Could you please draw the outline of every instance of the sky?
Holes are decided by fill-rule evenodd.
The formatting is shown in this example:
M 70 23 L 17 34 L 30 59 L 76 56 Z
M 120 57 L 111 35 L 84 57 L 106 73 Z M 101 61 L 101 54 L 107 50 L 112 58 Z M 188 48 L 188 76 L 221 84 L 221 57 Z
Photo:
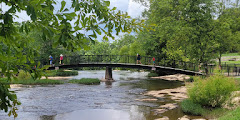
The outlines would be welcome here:
M 111 8 L 116 7 L 118 8 L 116 9 L 126 12 L 128 12 L 129 15 L 134 18 L 141 16 L 141 13 L 144 9 L 144 7 L 138 3 L 134 2 L 132 1 L 134 0 L 109 0 L 111 4 L 110 5 Z M 18 14 L 19 18 L 15 18 L 15 22 L 16 21 L 20 22 L 30 20 L 30 18 L 26 13 L 24 10 L 23 12 L 19 13 Z M 2 10 L 5 11 L 9 9 L 11 7 L 4 5 L 6 4 L 2 4 Z M 70 6 L 70 2 L 69 1 L 71 0 L 64 0 L 67 2 L 66 6 Z M 60 5 L 62 0 L 56 0 L 60 7 Z
M 117 7 L 117 9 L 125 12 L 128 12 L 128 15 L 132 17 L 132 18 L 136 18 L 141 17 L 141 14 L 145 8 L 145 7 L 140 4 L 136 2 L 133 2 L 133 0 L 109 0 L 110 2 L 110 8 Z M 15 17 L 14 20 L 14 21 L 19 22 L 30 20 L 30 18 L 26 13 L 25 11 L 21 12 L 16 14 L 20 17 L 19 18 Z M 8 10 L 11 7 L 4 5 L 6 4 L 1 4 L 3 12 Z M 59 6 L 55 6 L 55 8 L 60 9 L 61 3 L 62 0 L 56 0 L 58 5 Z M 70 1 L 72 0 L 65 0 L 66 2 L 66 7 L 70 7 L 71 6 L 71 2 Z M 114 35 L 115 39 L 117 39 L 125 33 L 120 33 L 119 36 Z M 98 36 L 98 40 L 101 41 L 101 38 L 104 36 L 102 35 L 100 36 Z M 111 38 L 110 41 L 112 41 Z

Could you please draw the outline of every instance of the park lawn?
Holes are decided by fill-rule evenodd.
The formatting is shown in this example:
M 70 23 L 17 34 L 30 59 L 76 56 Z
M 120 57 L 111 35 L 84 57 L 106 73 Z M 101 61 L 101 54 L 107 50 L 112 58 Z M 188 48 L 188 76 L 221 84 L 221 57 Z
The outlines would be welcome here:
M 240 64 L 240 61 L 222 61 L 223 66 L 225 63 L 228 64 Z
M 227 54 L 222 54 L 223 57 L 230 56 L 239 56 L 239 54 L 237 53 L 225 53 Z
M 83 79 L 78 80 L 80 79 L 74 79 L 69 81 L 69 83 L 75 83 L 79 84 L 92 85 L 100 84 L 100 80 L 96 78 L 81 78 Z

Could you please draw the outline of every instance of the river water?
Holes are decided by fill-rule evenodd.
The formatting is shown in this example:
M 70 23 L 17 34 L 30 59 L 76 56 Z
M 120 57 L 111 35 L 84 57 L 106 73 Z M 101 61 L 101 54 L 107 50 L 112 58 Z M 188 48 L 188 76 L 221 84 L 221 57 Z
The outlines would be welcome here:
M 162 98 L 158 98 L 158 101 L 146 102 L 140 101 L 137 99 L 153 98 L 150 96 L 144 96 L 143 93 L 152 90 L 159 90 L 179 87 L 185 84 L 184 83 L 175 81 L 169 81 L 150 79 L 146 77 L 148 72 L 115 71 L 114 71 L 113 72 L 113 77 L 116 82 L 103 82 L 99 85 L 82 85 L 66 83 L 61 85 L 32 86 L 14 85 L 11 90 L 15 90 L 19 100 L 22 104 L 18 108 L 18 116 L 15 120 L 152 120 L 166 116 L 170 118 L 170 120 L 175 120 L 180 117 L 184 115 L 180 109 L 180 108 L 168 111 L 162 114 L 157 114 L 153 111 L 158 107 L 167 103 L 175 103 L 174 101 Z M 98 71 L 79 71 L 79 75 L 72 77 L 77 79 L 84 78 L 96 78 L 103 79 L 106 72 L 102 70 Z M 13 116 L 9 118 L 7 114 L 2 111 L 0 113 L 0 120 L 12 120 Z

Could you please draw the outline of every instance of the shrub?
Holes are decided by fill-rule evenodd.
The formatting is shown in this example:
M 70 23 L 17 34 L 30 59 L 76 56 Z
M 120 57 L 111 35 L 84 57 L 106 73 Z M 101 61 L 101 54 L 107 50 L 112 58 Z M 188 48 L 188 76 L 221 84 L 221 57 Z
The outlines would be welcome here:
M 236 88 L 236 86 L 233 78 L 226 77 L 221 75 L 213 75 L 215 76 L 211 76 L 204 79 L 202 79 L 199 77 L 195 77 L 194 80 L 195 81 L 193 85 L 188 90 L 188 95 L 191 101 L 192 101 L 203 106 L 214 107 L 220 107 L 227 99 L 230 96 L 231 92 L 235 90 Z
M 17 78 L 20 80 L 27 80 L 31 78 L 31 77 L 30 73 L 26 72 L 22 70 L 19 70 L 19 72 Z
M 73 83 L 82 84 L 91 85 L 96 84 L 100 84 L 100 80 L 96 78 L 83 78 L 79 80 L 75 79 L 69 81 L 69 83 Z
M 180 104 L 183 111 L 183 112 L 194 115 L 203 115 L 205 111 L 200 104 L 193 103 L 190 99 L 186 99 L 182 101 L 181 104 Z
M 72 70 L 73 71 L 68 71 L 58 70 L 56 73 L 57 76 L 69 76 L 78 75 L 78 71 Z

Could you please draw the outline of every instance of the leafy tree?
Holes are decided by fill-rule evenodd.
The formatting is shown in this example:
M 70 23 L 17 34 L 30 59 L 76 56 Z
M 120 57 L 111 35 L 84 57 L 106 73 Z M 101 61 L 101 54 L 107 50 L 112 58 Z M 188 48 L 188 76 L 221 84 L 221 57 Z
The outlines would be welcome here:
M 0 4 L 5 4 L 10 8 L 7 10 L 0 9 L 0 44 L 1 42 L 0 50 L 4 47 L 5 50 L 0 51 L 1 61 L 0 60 L 1 71 L 4 76 L 8 77 L 9 81 L 20 69 L 27 71 L 31 71 L 35 73 L 34 77 L 35 79 L 40 78 L 42 74 L 40 71 L 48 67 L 48 66 L 41 68 L 37 68 L 33 71 L 31 67 L 41 63 L 37 63 L 33 60 L 39 55 L 38 49 L 36 49 L 30 44 L 34 41 L 31 36 L 27 37 L 23 36 L 23 34 L 29 34 L 32 30 L 37 29 L 40 31 L 42 39 L 51 42 L 52 46 L 56 47 L 60 45 L 69 50 L 79 50 L 83 48 L 87 48 L 89 41 L 92 41 L 104 32 L 103 40 L 108 40 L 109 37 L 114 38 L 111 32 L 116 31 L 116 35 L 120 32 L 129 32 L 137 30 L 142 23 L 130 18 L 127 14 L 116 10 L 116 7 L 112 8 L 109 8 L 110 2 L 102 0 L 71 0 L 71 8 L 67 8 L 64 0 L 61 3 L 61 7 L 58 11 L 54 6 L 56 5 L 56 0 L 2 0 Z M 9 85 L 1 85 L 1 97 L 0 99 L 1 103 L 0 108 L 7 112 L 9 107 L 13 109 L 9 111 L 9 115 L 13 114 L 15 118 L 17 117 L 15 105 L 18 103 L 16 95 L 9 91 Z M 14 17 L 21 17 L 15 13 L 25 11 L 31 20 L 20 23 L 13 21 Z

